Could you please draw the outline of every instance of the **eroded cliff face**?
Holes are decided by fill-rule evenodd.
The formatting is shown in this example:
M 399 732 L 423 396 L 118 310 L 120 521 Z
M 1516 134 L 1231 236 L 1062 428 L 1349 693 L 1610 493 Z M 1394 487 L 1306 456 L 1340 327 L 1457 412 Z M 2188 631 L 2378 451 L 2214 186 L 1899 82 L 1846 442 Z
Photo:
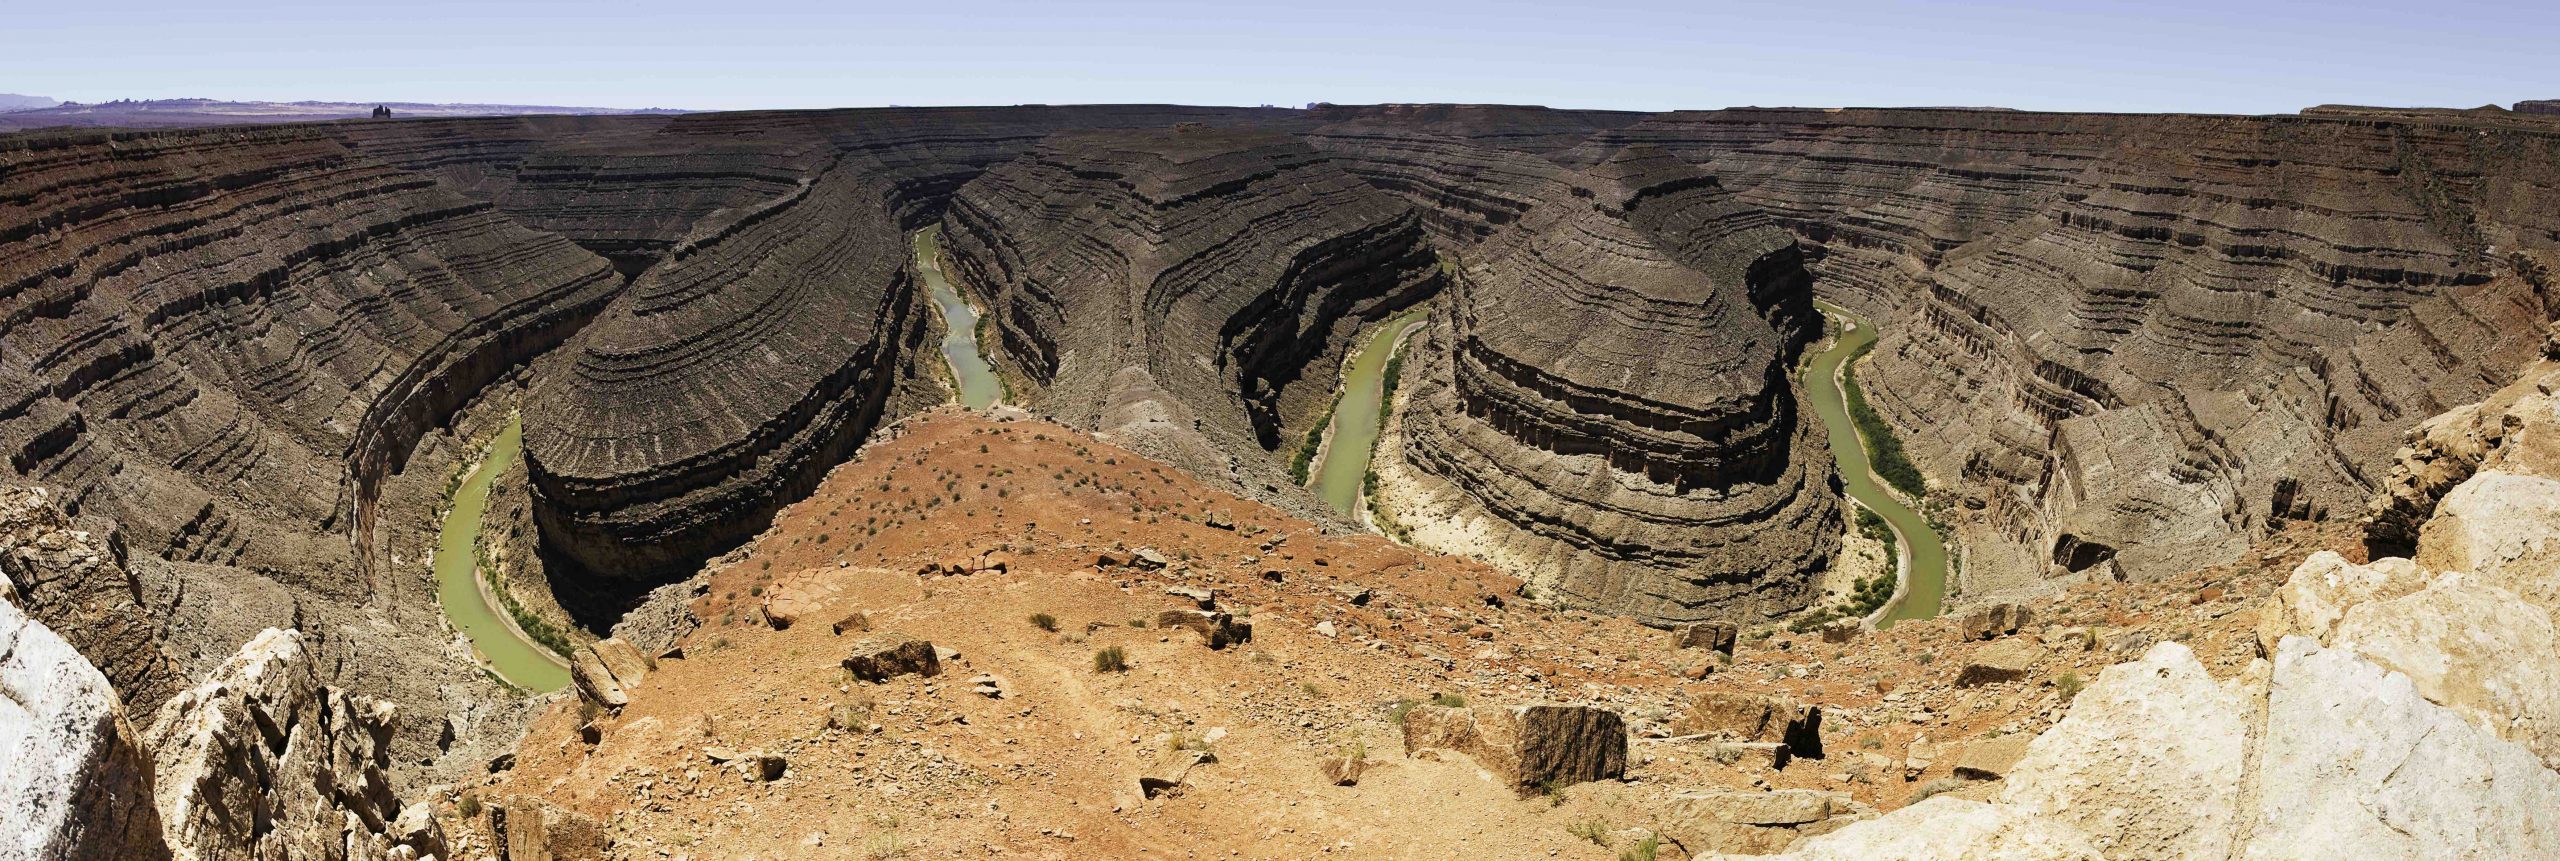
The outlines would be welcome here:
M 540 379 L 527 404 L 526 457 L 546 544 L 574 559 L 586 575 L 632 582 L 641 589 L 688 574 L 702 560 L 761 530 L 776 507 L 800 496 L 868 434 L 902 382 L 918 389 L 925 324 L 906 248 L 878 184 L 854 170 L 829 168 L 784 195 L 705 224 L 637 280 L 573 346 L 574 353 Z
M 1439 290 L 1444 279 L 1416 212 L 1354 178 L 1302 142 L 1274 134 L 1182 127 L 1170 130 L 1062 134 L 963 187 L 950 204 L 943 237 L 949 272 L 987 304 L 997 355 L 1010 374 L 1033 385 L 1020 399 L 1073 425 L 1093 429 L 1209 478 L 1258 491 L 1286 486 L 1285 465 L 1296 444 L 1324 415 L 1336 381 L 1330 371 L 1355 331 Z
M 1425 547 L 1486 555 L 1567 603 L 1627 613 L 1655 623 L 1773 617 L 1807 605 L 1814 577 L 1837 551 L 1838 513 L 1827 449 L 1797 409 L 1790 372 L 1801 348 L 1820 332 L 1795 240 L 1706 175 L 1652 147 L 1621 148 L 1586 170 L 1366 120 L 1326 127 L 1310 138 L 1367 180 L 1416 204 L 1460 263 L 1457 287 L 1416 346 L 1392 461 L 1378 470 L 1400 525 Z
M 608 262 L 561 237 L 527 228 L 486 203 L 356 151 L 322 127 L 30 135 L 0 140 L 0 443 L 17 478 L 47 490 L 39 496 L 13 484 L 5 511 L 10 584 L 30 614 L 66 632 L 144 713 L 264 628 L 309 625 L 328 682 L 401 702 L 418 714 L 393 739 L 402 770 L 446 761 L 482 706 L 504 694 L 472 670 L 467 650 L 449 644 L 414 545 L 397 540 L 425 523 L 450 454 L 436 431 L 488 384 L 575 333 L 621 284 Z
M 315 129 L 255 129 L 18 137 L 0 142 L 10 168 L 0 189 L 0 315 L 12 346 L 0 363 L 0 428 L 13 472 L 66 489 L 65 507 L 114 518 L 141 548 L 174 560 L 261 567 L 307 574 L 306 583 L 363 594 L 368 558 L 341 537 L 352 529 L 360 548 L 370 535 L 377 482 L 403 465 L 415 443 L 490 379 L 573 332 L 616 286 L 609 266 L 561 238 L 527 229 L 428 178 L 363 157 Z
M 2488 116 L 2189 117 L 1850 110 L 1671 113 L 1600 134 L 1566 159 L 1588 159 L 1620 142 L 1652 142 L 1701 165 L 1814 244 L 1822 293 L 1881 322 L 1886 335 L 1870 364 L 1871 398 L 1907 435 L 1923 466 L 1959 505 L 1968 586 L 1990 591 L 2087 576 L 2153 576 L 2227 558 L 2283 522 L 2354 512 L 2381 476 L 2370 473 L 2413 422 L 2487 393 L 2539 346 L 2553 307 L 2541 263 L 2555 245 L 2555 210 L 2540 201 L 2560 168 L 2551 125 Z
M 2560 531 L 2560 465 L 2547 439 L 2560 418 L 2550 406 L 2554 369 L 2545 362 L 2487 400 L 2430 421 L 2424 436 L 2450 445 L 2458 428 L 2488 425 L 2506 431 L 2419 520 L 2415 555 L 2357 563 L 2325 550 L 2303 561 L 2257 610 L 2258 660 L 2231 678 L 2215 680 L 2182 643 L 2160 643 L 2138 661 L 2110 667 L 2072 703 L 2068 717 L 2036 737 L 1995 791 L 1972 798 L 1941 796 L 1801 843 L 1784 858 L 2053 859 L 2548 857 L 2560 848 L 2560 701 L 2545 684 L 2560 648 L 2553 613 L 2560 605 L 2551 541 Z M 2449 450 L 2404 452 L 2394 474 L 2418 475 L 2443 464 Z M 2409 494 L 2395 490 L 2375 499 L 2375 512 L 2399 511 Z

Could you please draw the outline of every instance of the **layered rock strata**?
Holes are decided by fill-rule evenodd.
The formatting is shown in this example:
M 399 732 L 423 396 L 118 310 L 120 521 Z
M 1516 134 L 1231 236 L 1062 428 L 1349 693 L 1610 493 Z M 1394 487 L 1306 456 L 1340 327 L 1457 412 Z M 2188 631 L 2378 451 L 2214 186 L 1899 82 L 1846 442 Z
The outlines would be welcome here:
M 1355 331 L 1437 291 L 1444 281 L 1420 220 L 1410 208 L 1360 182 L 1304 144 L 1279 135 L 1190 127 L 1060 135 L 971 182 L 950 203 L 944 231 L 948 272 L 986 302 L 1002 368 L 1036 387 L 1022 395 L 1028 405 L 1190 469 L 1196 474 L 1252 491 L 1285 485 L 1285 459 L 1322 415 L 1335 386 L 1330 370 Z
M 356 597 L 364 593 L 376 485 L 403 465 L 413 445 L 491 378 L 572 333 L 617 284 L 605 262 L 558 237 L 532 231 L 428 178 L 367 159 L 314 129 L 21 136 L 0 141 L 10 171 L 0 179 L 0 320 L 12 347 L 0 360 L 0 442 L 15 473 L 65 489 L 65 507 L 116 519 L 141 549 L 177 560 L 288 570 Z
M 2236 677 L 2216 681 L 2185 645 L 2162 642 L 2137 661 L 2111 667 L 2072 701 L 2068 716 L 2028 744 L 2026 754 L 1984 801 L 1941 796 L 1800 844 L 1787 858 L 2061 859 L 2546 857 L 2560 850 L 2560 702 L 2542 680 L 2560 669 L 2560 580 L 2550 546 L 2560 527 L 2560 458 L 2537 436 L 2550 426 L 2547 367 L 2459 414 L 2508 416 L 2524 435 L 2438 500 L 2418 530 L 2415 556 L 2358 564 L 2325 550 L 2301 563 L 2258 611 L 2260 658 Z
M 1377 470 L 1414 541 L 1440 550 L 1482 554 L 1526 576 L 1545 595 L 1666 624 L 1712 619 L 1756 620 L 1794 611 L 1813 599 L 1812 578 L 1837 550 L 1838 510 L 1826 448 L 1797 410 L 1790 373 L 1795 355 L 1818 331 L 1806 272 L 1794 240 L 1704 174 L 1652 147 L 1626 147 L 1584 170 L 1365 121 L 1324 128 L 1310 138 L 1369 181 L 1416 204 L 1461 264 L 1450 300 L 1415 344 L 1394 451 Z
M 545 543 L 591 576 L 645 588 L 690 572 L 697 563 L 762 530 L 777 507 L 802 496 L 878 424 L 902 380 L 915 388 L 926 330 L 907 250 L 876 181 L 838 166 L 748 210 L 727 214 L 702 226 L 627 289 L 536 384 L 526 408 L 526 460 Z
M 1601 133 L 1562 160 L 1592 160 L 1623 143 L 1652 143 L 1702 165 L 1810 242 L 1824 295 L 1883 324 L 1884 337 L 1864 375 L 1879 410 L 1907 430 L 1920 465 L 1970 513 L 1959 518 L 1969 588 L 1985 591 L 2091 576 L 2154 576 L 2232 557 L 2253 538 L 2287 522 L 2354 512 L 2381 478 L 2361 466 L 2383 461 L 2412 422 L 2495 389 L 2540 343 L 2553 307 L 2544 260 L 2560 242 L 2560 213 L 2539 202 L 2560 183 L 2559 128 L 2534 118 L 2475 112 L 2402 113 L 2344 112 L 2313 117 L 2195 117 L 1902 110 L 1670 113 Z

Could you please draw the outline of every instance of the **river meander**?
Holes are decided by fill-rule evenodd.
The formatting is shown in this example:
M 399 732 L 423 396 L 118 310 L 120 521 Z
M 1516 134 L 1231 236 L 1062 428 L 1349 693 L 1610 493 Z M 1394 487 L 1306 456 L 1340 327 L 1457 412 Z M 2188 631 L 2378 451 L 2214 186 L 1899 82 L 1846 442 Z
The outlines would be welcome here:
M 1331 417 L 1324 451 L 1313 476 L 1313 488 L 1328 505 L 1347 515 L 1355 515 L 1383 418 L 1384 372 L 1402 334 L 1422 320 L 1427 313 L 1418 307 L 1371 329 L 1345 368 L 1340 394 Z
M 940 228 L 936 226 L 917 233 L 914 239 L 914 253 L 916 265 L 942 315 L 946 328 L 941 347 L 957 384 L 960 403 L 973 409 L 983 409 L 993 406 L 1001 397 L 1002 385 L 981 353 L 977 338 L 978 313 L 950 284 L 940 264 L 938 241 Z
M 1926 518 L 1889 492 L 1871 467 L 1868 451 L 1850 417 L 1841 381 L 1843 365 L 1878 337 L 1876 327 L 1838 307 L 1817 302 L 1822 312 L 1844 323 L 1837 338 L 1807 365 L 1803 388 L 1824 426 L 1848 497 L 1879 515 L 1895 533 L 1904 573 L 1901 590 L 1877 625 L 1888 628 L 1895 620 L 1932 618 L 1942 612 L 1948 556 L 1941 538 Z
M 521 417 L 511 417 L 454 493 L 452 506 L 442 522 L 434 563 L 439 599 L 448 620 L 468 637 L 477 656 L 504 680 L 519 687 L 539 692 L 558 690 L 571 684 L 567 666 L 542 646 L 525 638 L 507 623 L 478 580 L 476 544 L 495 475 L 516 461 L 521 446 Z

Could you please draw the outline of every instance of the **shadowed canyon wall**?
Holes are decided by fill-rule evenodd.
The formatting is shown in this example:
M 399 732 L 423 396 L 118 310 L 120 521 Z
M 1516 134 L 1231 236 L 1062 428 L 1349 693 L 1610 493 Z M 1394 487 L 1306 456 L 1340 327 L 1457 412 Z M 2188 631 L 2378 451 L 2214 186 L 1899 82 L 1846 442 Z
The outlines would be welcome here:
M 1339 169 L 1304 143 L 1279 134 L 1185 127 L 1170 130 L 1062 134 L 963 187 L 949 206 L 944 237 L 951 271 L 959 282 L 987 300 L 997 354 L 1011 374 L 1032 383 L 1026 403 L 1203 474 L 1252 489 L 1286 483 L 1284 463 L 1309 428 L 1322 419 L 1334 387 L 1330 371 L 1353 332 L 1437 291 L 1443 279 L 1415 212 Z
M 2090 577 L 2146 577 L 2225 559 L 2280 524 L 2357 513 L 2413 423 L 2485 393 L 2545 345 L 2560 212 L 2560 124 L 2520 114 L 2327 111 L 2304 117 L 2127 116 L 1936 110 L 1746 110 L 1648 115 L 1473 106 L 1268 108 L 1028 107 L 515 118 L 0 136 L 0 446 L 15 477 L 48 493 L 11 502 L 11 540 L 50 561 L 10 568 L 12 597 L 96 661 L 139 712 L 183 688 L 266 626 L 303 629 L 327 683 L 400 703 L 394 766 L 463 760 L 452 746 L 504 694 L 478 677 L 435 613 L 417 543 L 463 440 L 443 432 L 498 386 L 523 397 L 535 510 L 564 591 L 606 594 L 676 578 L 749 536 L 882 423 L 939 398 L 904 233 L 942 224 L 952 272 L 992 313 L 993 351 L 1031 406 L 1115 435 L 1213 481 L 1305 510 L 1283 475 L 1292 448 L 1320 418 L 1351 332 L 1429 297 L 1431 318 L 1412 343 L 1378 482 L 1413 541 L 1486 554 L 1562 600 L 1659 621 L 1769 617 L 1804 605 L 1841 532 L 1829 458 L 1796 407 L 1791 377 L 1820 293 L 1884 325 L 1864 379 L 1939 487 L 1938 510 L 1960 534 L 1972 596 Z M 2435 497 L 2417 478 L 2374 529 L 2377 543 L 2406 545 Z
M 1460 262 L 1457 290 L 1424 334 L 1399 455 L 1413 470 L 1381 470 L 1407 508 L 1430 512 L 1433 523 L 1405 517 L 1418 542 L 1454 552 L 1478 552 L 1524 574 L 1545 594 L 1662 623 L 1715 618 L 1760 619 L 1803 608 L 1838 545 L 1838 509 L 1827 448 L 1797 411 L 1790 371 L 1801 348 L 1819 333 L 1807 274 L 1793 237 L 1699 171 L 1652 147 L 1621 148 L 1585 171 L 1469 141 L 1463 124 L 1422 134 L 1385 120 L 1361 119 L 1322 128 L 1310 139 L 1372 183 L 1414 202 Z
M 1704 167 L 1815 246 L 1822 293 L 1885 324 L 1869 374 L 1874 402 L 1911 435 L 1911 448 L 1958 506 L 1969 581 L 1993 589 L 2087 576 L 2154 576 L 2232 557 L 2253 538 L 2288 521 L 2353 512 L 2380 478 L 2369 473 L 2415 420 L 2480 396 L 2539 348 L 2553 307 L 2547 281 L 2526 276 L 2554 251 L 2560 140 L 2551 124 L 2492 112 L 2264 117 L 2149 116 L 1856 109 L 1843 111 L 1736 111 L 1663 115 L 1601 133 L 1565 160 L 1591 159 L 1622 143 L 1651 142 Z

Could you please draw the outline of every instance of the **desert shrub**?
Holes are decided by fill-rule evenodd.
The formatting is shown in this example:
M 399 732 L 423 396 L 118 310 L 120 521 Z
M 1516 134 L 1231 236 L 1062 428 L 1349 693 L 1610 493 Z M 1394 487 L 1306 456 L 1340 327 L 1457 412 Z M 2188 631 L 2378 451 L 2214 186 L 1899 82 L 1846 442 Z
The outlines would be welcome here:
M 1049 613 L 1041 612 L 1032 614 L 1029 618 L 1030 623 L 1043 631 L 1054 632 L 1058 629 L 1058 623 L 1056 617 Z
M 1603 847 L 1608 846 L 1610 826 L 1604 818 L 1594 817 L 1587 820 L 1576 822 L 1568 826 L 1569 834 Z
M 1118 646 L 1111 646 L 1099 650 L 1094 654 L 1093 663 L 1096 672 L 1107 672 L 1120 673 L 1128 671 L 1129 666 L 1124 649 Z

